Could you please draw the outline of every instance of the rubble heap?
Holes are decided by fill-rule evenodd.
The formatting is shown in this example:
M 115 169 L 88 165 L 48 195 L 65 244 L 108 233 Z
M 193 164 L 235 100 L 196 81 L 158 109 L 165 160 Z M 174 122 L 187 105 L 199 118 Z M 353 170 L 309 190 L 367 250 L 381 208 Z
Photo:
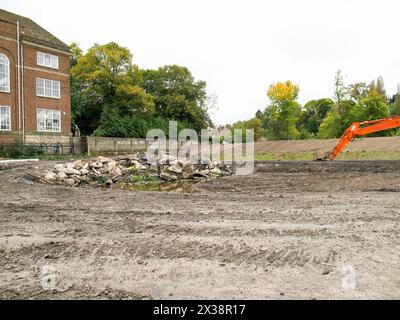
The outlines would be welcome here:
M 230 167 L 224 164 L 219 162 L 200 160 L 195 164 L 191 161 L 184 159 L 177 159 L 168 155 L 163 156 L 156 164 L 148 162 L 146 158 L 138 154 L 119 156 L 114 158 L 100 157 L 88 160 L 80 160 L 68 163 L 55 165 L 53 169 L 45 171 L 41 177 L 42 181 L 52 184 L 56 184 L 70 186 L 88 185 L 106 187 L 111 187 L 121 182 L 130 182 L 134 177 L 145 180 L 149 178 L 153 180 L 166 181 L 171 182 L 180 180 L 197 179 L 207 179 L 230 175 L 234 173 Z

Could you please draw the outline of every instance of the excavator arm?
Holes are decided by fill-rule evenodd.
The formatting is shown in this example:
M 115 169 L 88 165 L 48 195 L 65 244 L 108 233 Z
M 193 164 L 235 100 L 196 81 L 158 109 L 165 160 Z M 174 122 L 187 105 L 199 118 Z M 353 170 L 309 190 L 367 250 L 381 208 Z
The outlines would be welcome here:
M 365 135 L 374 133 L 395 128 L 400 127 L 400 117 L 394 116 L 390 118 L 368 121 L 357 123 L 353 123 L 345 132 L 338 143 L 332 151 L 327 154 L 324 158 L 316 159 L 319 160 L 334 160 L 342 152 L 345 147 L 357 137 L 360 137 Z

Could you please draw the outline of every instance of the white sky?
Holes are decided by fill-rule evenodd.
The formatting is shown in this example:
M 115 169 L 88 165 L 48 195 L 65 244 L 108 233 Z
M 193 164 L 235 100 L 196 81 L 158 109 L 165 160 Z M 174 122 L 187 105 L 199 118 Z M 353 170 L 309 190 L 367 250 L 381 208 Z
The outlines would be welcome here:
M 218 110 L 212 112 L 213 120 L 219 125 L 253 117 L 257 109 L 264 109 L 267 103 L 266 90 L 271 83 L 290 79 L 301 86 L 300 103 L 313 99 L 332 96 L 334 74 L 340 68 L 349 83 L 366 82 L 383 75 L 388 93 L 393 94 L 400 80 L 400 59 L 399 22 L 400 2 L 396 0 L 309 0 L 263 1 L 249 0 L 245 1 L 201 0 L 154 0 L 138 1 L 116 0 L 111 1 L 95 0 L 70 0 L 66 1 L 42 0 L 1 0 L 0 8 L 29 17 L 67 43 L 78 41 L 84 50 L 96 43 L 102 44 L 113 41 L 129 48 L 134 56 L 134 63 L 143 68 L 156 68 L 163 65 L 176 64 L 188 67 L 197 79 L 205 80 L 208 85 L 208 92 L 218 94 Z

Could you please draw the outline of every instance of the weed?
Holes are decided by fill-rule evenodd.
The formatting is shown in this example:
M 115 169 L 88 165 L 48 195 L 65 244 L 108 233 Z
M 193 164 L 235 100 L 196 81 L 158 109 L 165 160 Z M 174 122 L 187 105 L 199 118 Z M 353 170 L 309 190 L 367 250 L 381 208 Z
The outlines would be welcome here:
M 139 175 L 135 175 L 131 177 L 131 183 L 135 183 L 148 182 L 154 182 L 158 180 L 158 177 L 152 175 L 145 173 L 147 174 Z

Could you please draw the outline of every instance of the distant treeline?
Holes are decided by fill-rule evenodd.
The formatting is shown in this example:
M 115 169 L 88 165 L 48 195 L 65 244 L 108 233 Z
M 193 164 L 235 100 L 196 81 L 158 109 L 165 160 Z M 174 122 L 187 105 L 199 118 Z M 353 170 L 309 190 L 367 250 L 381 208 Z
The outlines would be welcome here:
M 206 95 L 206 81 L 196 81 L 190 71 L 185 67 L 174 65 L 167 65 L 154 70 L 145 70 L 132 63 L 133 57 L 130 50 L 112 42 L 104 45 L 95 44 L 85 54 L 75 42 L 70 46 L 72 54 L 71 63 L 71 83 L 72 127 L 78 126 L 82 134 L 109 137 L 146 137 L 148 131 L 155 128 L 164 130 L 167 134 L 169 121 L 173 120 L 178 122 L 178 130 L 188 128 L 198 131 L 214 127 L 208 111 L 215 106 L 216 97 Z M 254 129 L 255 139 L 282 140 L 302 139 L 339 138 L 347 127 L 354 122 L 385 118 L 391 115 L 400 115 L 400 87 L 396 95 L 388 97 L 381 77 L 368 84 L 360 83 L 345 85 L 340 70 L 335 77 L 333 98 L 326 98 L 310 101 L 303 106 L 297 101 L 300 90 L 299 86 L 289 81 L 272 84 L 267 92 L 270 103 L 264 110 L 258 111 L 254 118 L 225 126 L 229 129 L 242 129 L 245 139 L 245 129 Z M 374 134 L 380 136 L 397 134 L 397 129 Z
M 385 118 L 394 115 L 400 115 L 400 87 L 395 95 L 389 97 L 386 92 L 383 79 L 380 77 L 369 84 L 363 83 L 357 83 L 349 85 L 345 85 L 340 71 L 337 72 L 335 80 L 333 99 L 327 98 L 309 101 L 302 107 L 297 101 L 300 88 L 290 81 L 276 83 L 270 86 L 267 93 L 270 103 L 263 111 L 258 111 L 255 117 L 247 121 L 240 121 L 227 127 L 234 129 L 254 129 L 256 139 L 281 140 L 308 139 L 321 139 L 340 138 L 343 133 L 352 123 Z M 372 136 L 388 136 L 395 135 L 400 131 L 395 129 L 377 133 Z
M 267 93 L 270 103 L 263 111 L 258 111 L 255 117 L 247 121 L 238 122 L 227 127 L 234 129 L 255 129 L 255 139 L 279 140 L 340 138 L 343 133 L 352 123 L 384 118 L 394 115 L 400 115 L 400 87 L 395 95 L 387 96 L 382 76 L 368 84 L 360 83 L 345 85 L 340 70 L 335 78 L 333 99 L 326 98 L 310 101 L 303 106 L 298 103 L 297 99 L 300 91 L 299 86 L 294 84 L 290 81 L 277 83 L 270 86 Z M 383 136 L 396 135 L 399 130 L 390 130 L 374 134 L 374 136 Z

